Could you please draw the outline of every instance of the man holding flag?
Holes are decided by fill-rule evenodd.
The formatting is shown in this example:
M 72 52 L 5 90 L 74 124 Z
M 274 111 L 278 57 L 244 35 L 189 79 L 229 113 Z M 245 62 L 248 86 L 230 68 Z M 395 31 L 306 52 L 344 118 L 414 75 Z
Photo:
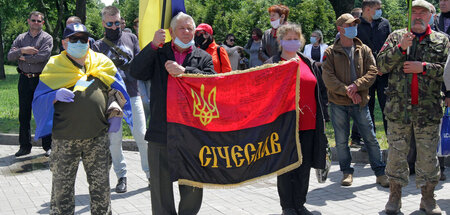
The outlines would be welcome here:
M 152 42 L 145 47 L 133 60 L 130 71 L 132 76 L 140 80 L 151 80 L 151 99 L 150 103 L 151 115 L 149 127 L 146 133 L 145 139 L 149 141 L 149 163 L 152 187 L 151 192 L 152 210 L 152 214 L 176 214 L 174 202 L 172 183 L 168 163 L 167 136 L 167 107 L 166 103 L 167 83 L 169 74 L 175 76 L 185 73 L 194 73 L 213 74 L 215 73 L 211 56 L 201 49 L 195 47 L 194 43 L 195 23 L 192 17 L 182 12 L 181 12 L 171 19 L 169 31 L 173 41 L 165 43 L 166 34 L 164 30 L 160 29 L 155 32 Z M 200 209 L 202 200 L 202 189 L 192 187 L 184 185 L 180 185 L 180 201 L 178 209 L 178 214 L 197 214 Z
M 434 190 L 439 180 L 439 168 L 436 153 L 439 137 L 439 124 L 442 117 L 442 105 L 440 93 L 443 80 L 443 72 L 449 49 L 449 39 L 443 34 L 432 30 L 428 24 L 432 16 L 430 5 L 426 0 L 414 0 L 411 5 L 409 12 L 411 25 L 410 30 L 404 29 L 398 30 L 389 35 L 377 59 L 379 71 L 384 74 L 389 73 L 388 87 L 386 91 L 387 101 L 384 111 L 388 124 L 389 130 L 387 134 L 389 146 L 389 152 L 386 170 L 390 185 L 390 196 L 385 208 L 387 214 L 395 214 L 399 212 L 401 207 L 401 189 L 408 184 L 409 174 L 407 159 L 411 137 L 415 137 L 417 152 L 417 158 L 415 166 L 416 172 L 416 185 L 421 188 L 422 198 L 419 208 L 429 214 L 441 214 L 441 211 L 434 198 Z

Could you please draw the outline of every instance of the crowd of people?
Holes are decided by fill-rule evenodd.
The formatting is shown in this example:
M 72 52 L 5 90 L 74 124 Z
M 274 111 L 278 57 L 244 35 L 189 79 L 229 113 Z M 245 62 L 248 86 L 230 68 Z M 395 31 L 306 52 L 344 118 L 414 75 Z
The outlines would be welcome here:
M 339 16 L 335 22 L 338 33 L 333 44 L 325 44 L 321 29 L 312 31 L 307 45 L 300 23 L 289 23 L 289 8 L 282 4 L 268 7 L 271 28 L 264 31 L 258 28 L 253 28 L 244 47 L 236 45 L 236 37 L 230 32 L 221 44 L 215 41 L 213 28 L 207 23 L 195 24 L 193 17 L 181 12 L 171 19 L 169 31 L 172 41 L 165 43 L 166 32 L 162 29 L 156 31 L 152 41 L 144 47 L 139 47 L 138 41 L 139 19 L 133 20 L 134 35 L 116 6 L 107 6 L 102 11 L 102 23 L 105 31 L 104 37 L 96 41 L 90 37 L 89 31 L 76 16 L 68 17 L 63 34 L 61 54 L 50 57 L 54 39 L 43 30 L 44 14 L 33 10 L 28 17 L 29 30 L 16 38 L 8 54 L 8 60 L 17 61 L 19 76 L 18 88 L 19 96 L 20 148 L 15 157 L 27 155 L 31 150 L 30 122 L 32 110 L 37 124 L 35 139 L 41 138 L 45 156 L 50 157 L 50 169 L 53 175 L 50 214 L 74 214 L 74 185 L 79 161 L 82 160 L 88 179 L 92 214 L 111 214 L 109 172 L 112 165 L 117 177 L 116 193 L 127 192 L 127 167 L 122 150 L 122 118 L 126 120 L 139 149 L 142 169 L 148 178 L 153 214 L 197 214 L 202 206 L 203 189 L 184 185 L 179 186 L 180 202 L 176 211 L 168 162 L 166 105 L 167 81 L 169 75 L 175 76 L 184 73 L 214 74 L 246 69 L 266 64 L 296 59 L 301 69 L 299 135 L 304 160 L 300 167 L 277 177 L 277 186 L 283 215 L 313 214 L 305 207 L 311 168 L 325 169 L 328 143 L 324 130 L 326 122 L 330 121 L 334 129 L 336 146 L 343 186 L 352 186 L 354 170 L 351 166 L 350 146 L 357 146 L 368 153 L 370 165 L 376 177 L 375 183 L 390 189 L 389 199 L 385 207 L 386 214 L 400 213 L 402 188 L 408 184 L 410 174 L 416 174 L 416 186 L 421 189 L 422 197 L 419 208 L 429 214 L 442 214 L 433 194 L 439 180 L 446 180 L 443 156 L 438 159 L 436 151 L 439 141 L 439 124 L 442 117 L 442 103 L 450 105 L 450 91 L 445 90 L 450 84 L 449 34 L 450 30 L 450 0 L 440 0 L 440 14 L 436 14 L 435 6 L 424 0 L 413 0 L 411 30 L 403 29 L 392 31 L 389 21 L 382 17 L 382 0 L 363 0 L 362 6 Z M 387 162 L 383 162 L 379 143 L 376 137 L 375 114 L 375 97 L 380 105 L 384 130 L 388 139 L 389 149 Z M 350 117 L 354 125 L 350 129 Z

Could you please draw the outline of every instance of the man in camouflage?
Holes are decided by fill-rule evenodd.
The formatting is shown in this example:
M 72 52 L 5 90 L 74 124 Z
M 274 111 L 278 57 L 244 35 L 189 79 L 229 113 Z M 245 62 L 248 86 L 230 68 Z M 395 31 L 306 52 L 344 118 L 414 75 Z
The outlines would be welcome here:
M 407 159 L 411 138 L 415 138 L 417 150 L 416 171 L 416 185 L 421 188 L 422 194 L 420 209 L 425 210 L 427 214 L 441 214 L 441 211 L 434 198 L 434 189 L 439 179 L 439 170 L 436 153 L 438 142 L 439 123 L 442 116 L 442 109 L 440 92 L 443 80 L 443 70 L 449 49 L 449 40 L 444 34 L 433 31 L 428 24 L 431 17 L 429 3 L 423 0 L 415 0 L 412 4 L 412 20 L 411 33 L 404 29 L 394 31 L 387 39 L 377 59 L 379 71 L 384 74 L 390 73 L 386 94 L 388 99 L 384 110 L 388 123 L 388 131 L 387 135 L 389 146 L 389 152 L 386 170 L 386 174 L 389 178 L 390 186 L 390 193 L 389 200 L 386 205 L 386 213 L 395 214 L 400 211 L 401 203 L 401 188 L 407 185 L 409 173 Z M 409 54 L 406 53 L 409 47 Z
M 50 156 L 50 169 L 52 173 L 52 188 L 50 206 L 50 215 L 63 215 L 75 213 L 75 199 L 74 190 L 77 171 L 81 159 L 85 170 L 89 187 L 91 215 L 102 215 L 111 214 L 111 208 L 109 174 L 111 166 L 111 156 L 107 131 L 114 132 L 119 131 L 122 116 L 108 113 L 114 103 L 116 96 L 112 96 L 111 92 L 115 93 L 119 89 L 129 104 L 129 97 L 125 90 L 125 85 L 112 61 L 103 54 L 99 54 L 89 49 L 88 37 L 89 33 L 84 25 L 80 23 L 71 23 L 64 29 L 62 44 L 65 50 L 59 55 L 51 57 L 40 76 L 39 84 L 34 95 L 33 108 L 36 121 L 36 137 L 52 134 L 53 142 L 53 151 Z M 131 117 L 131 107 L 124 105 L 122 100 L 117 106 L 125 108 L 115 108 L 119 112 L 127 113 L 127 123 Z

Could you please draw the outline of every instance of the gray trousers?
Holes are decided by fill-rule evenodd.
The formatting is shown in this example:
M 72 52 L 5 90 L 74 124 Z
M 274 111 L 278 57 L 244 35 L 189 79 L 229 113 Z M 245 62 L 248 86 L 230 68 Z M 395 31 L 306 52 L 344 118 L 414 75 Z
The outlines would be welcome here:
M 159 215 L 173 215 L 177 214 L 174 203 L 173 188 L 173 184 L 170 179 L 170 173 L 168 165 L 168 156 L 167 145 L 149 141 L 148 155 L 150 174 L 152 214 Z M 180 201 L 178 209 L 178 215 L 193 215 L 198 213 L 201 206 L 203 193 L 203 189 L 184 185 L 179 185 Z

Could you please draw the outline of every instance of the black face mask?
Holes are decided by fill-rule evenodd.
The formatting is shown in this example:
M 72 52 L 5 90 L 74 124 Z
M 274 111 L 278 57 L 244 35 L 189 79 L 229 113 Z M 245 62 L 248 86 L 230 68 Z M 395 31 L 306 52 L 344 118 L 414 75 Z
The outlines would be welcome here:
M 117 27 L 116 30 L 111 29 L 109 28 L 105 28 L 105 37 L 110 40 L 113 41 L 114 41 L 118 40 L 121 36 L 122 33 L 120 27 Z
M 450 18 L 450 12 L 445 12 L 447 13 L 440 13 L 446 18 Z
M 206 39 L 202 36 L 204 35 L 198 35 L 200 36 L 196 36 L 195 35 L 194 40 L 196 47 L 200 47 L 202 44 L 203 46 L 203 44 Z

